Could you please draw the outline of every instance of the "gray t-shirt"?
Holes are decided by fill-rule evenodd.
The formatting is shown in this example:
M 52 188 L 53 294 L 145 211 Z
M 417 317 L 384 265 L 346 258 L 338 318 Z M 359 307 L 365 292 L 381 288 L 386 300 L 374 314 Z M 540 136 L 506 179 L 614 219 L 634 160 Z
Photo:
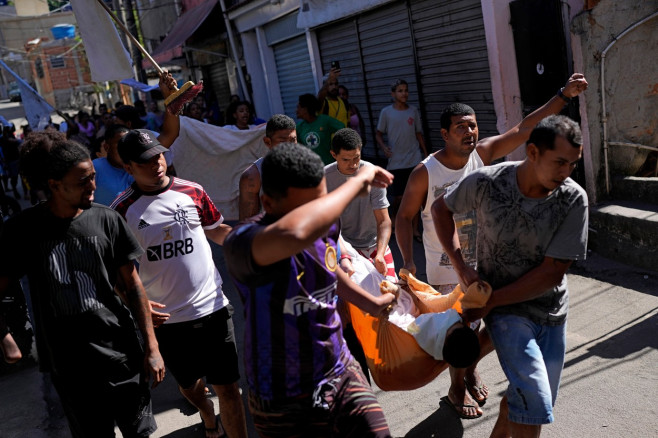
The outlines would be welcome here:
M 380 209 L 387 208 L 389 205 L 386 195 L 386 189 L 372 186 L 369 196 L 359 196 L 352 201 L 340 216 L 341 222 L 341 233 L 344 239 L 348 242 L 356 249 L 367 249 L 377 244 L 377 225 L 373 211 Z M 328 193 L 333 191 L 354 175 L 345 175 L 339 172 L 337 166 L 335 162 L 324 167 Z M 369 162 L 361 160 L 359 167 L 368 166 L 373 166 Z
M 377 126 L 377 131 L 387 134 L 388 145 L 392 150 L 392 155 L 389 159 L 387 169 L 390 170 L 412 168 L 416 166 L 423 158 L 417 138 L 416 133 L 422 132 L 421 120 L 419 111 L 413 105 L 404 110 L 397 110 L 391 105 L 382 109 Z
M 559 259 L 582 260 L 586 255 L 588 224 L 588 202 L 586 192 L 569 177 L 546 198 L 534 199 L 525 197 L 519 190 L 516 178 L 519 162 L 508 162 L 476 170 L 448 189 L 445 198 L 446 206 L 455 213 L 465 213 L 475 208 L 477 215 L 477 264 L 480 277 L 491 284 L 494 291 L 517 280 L 529 271 L 539 266 L 546 256 Z M 540 297 L 520 303 L 495 308 L 491 313 L 511 313 L 527 317 L 540 324 L 557 325 L 565 322 L 568 306 L 566 274 L 558 286 L 546 291 Z

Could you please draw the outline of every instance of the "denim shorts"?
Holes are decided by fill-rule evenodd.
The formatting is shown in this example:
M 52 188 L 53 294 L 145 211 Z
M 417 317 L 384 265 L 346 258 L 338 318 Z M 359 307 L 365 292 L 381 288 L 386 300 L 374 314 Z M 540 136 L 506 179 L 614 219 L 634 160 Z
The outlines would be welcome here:
M 509 314 L 493 314 L 486 317 L 486 324 L 503 370 L 509 383 L 506 393 L 509 410 L 509 420 L 515 423 L 533 425 L 547 424 L 553 422 L 553 409 L 557 396 L 566 351 L 566 323 L 555 326 L 538 324 L 525 317 Z

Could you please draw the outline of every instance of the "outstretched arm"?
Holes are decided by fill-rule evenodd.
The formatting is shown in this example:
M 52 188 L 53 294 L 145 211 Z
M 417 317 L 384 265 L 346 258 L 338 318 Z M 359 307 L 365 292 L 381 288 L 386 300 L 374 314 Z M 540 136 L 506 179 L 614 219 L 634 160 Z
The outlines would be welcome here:
M 170 114 L 168 111 L 164 111 L 164 116 L 162 130 L 157 140 L 165 147 L 169 148 L 174 142 L 179 135 L 180 127 L 180 123 L 179 116 Z M 175 88 L 176 82 L 170 72 L 163 72 L 160 77 L 159 86 L 162 93 L 165 99 L 177 88 Z
M 556 95 L 545 104 L 527 116 L 518 124 L 505 133 L 480 140 L 477 145 L 477 150 L 485 165 L 489 164 L 493 161 L 510 153 L 528 140 L 532 131 L 539 122 L 546 117 L 559 113 L 567 102 L 567 101 L 558 95 Z M 583 74 L 575 73 L 569 78 L 562 91 L 563 95 L 569 99 L 577 96 L 583 91 L 587 89 L 588 84 Z
M 356 196 L 367 193 L 372 185 L 380 187 L 387 187 L 392 181 L 392 175 L 384 169 L 374 166 L 363 166 L 355 176 L 335 190 L 328 194 L 315 199 L 296 208 L 288 213 L 272 224 L 266 227 L 254 237 L 252 244 L 252 253 L 254 262 L 260 266 L 267 266 L 298 253 L 324 234 L 332 224 L 336 222 L 343 211 Z M 326 185 L 324 178 L 320 184 Z

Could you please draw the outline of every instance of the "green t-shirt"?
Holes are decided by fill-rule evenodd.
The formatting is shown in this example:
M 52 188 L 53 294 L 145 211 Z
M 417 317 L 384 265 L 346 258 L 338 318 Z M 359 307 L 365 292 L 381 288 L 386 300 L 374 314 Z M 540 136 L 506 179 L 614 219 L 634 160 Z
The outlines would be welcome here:
M 299 143 L 308 147 L 319 155 L 325 165 L 335 161 L 330 153 L 332 136 L 337 131 L 345 127 L 343 123 L 333 118 L 326 115 L 320 114 L 314 122 L 310 123 L 303 121 L 299 122 L 296 129 Z

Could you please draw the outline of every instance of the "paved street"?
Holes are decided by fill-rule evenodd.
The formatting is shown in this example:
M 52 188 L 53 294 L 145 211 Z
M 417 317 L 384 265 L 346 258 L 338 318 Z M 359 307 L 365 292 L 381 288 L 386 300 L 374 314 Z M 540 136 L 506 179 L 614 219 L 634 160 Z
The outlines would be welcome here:
M 653 402 L 658 384 L 658 337 L 654 336 L 658 328 L 658 272 L 647 272 L 606 260 L 591 253 L 590 258 L 572 269 L 569 279 L 571 290 L 571 305 L 568 332 L 568 350 L 566 364 L 556 410 L 556 423 L 545 428 L 543 437 L 644 437 L 658 435 L 658 410 Z M 446 395 L 449 384 L 447 371 L 426 387 L 410 392 L 376 392 L 384 409 L 395 437 L 486 437 L 495 423 L 501 393 L 505 387 L 505 378 L 493 354 L 482 360 L 480 371 L 492 393 L 481 418 L 476 420 L 460 420 L 440 398 Z M 57 407 L 56 398 L 34 366 L 0 378 L 0 438 L 39 437 L 68 438 L 65 421 Z M 173 380 L 169 378 L 153 392 L 154 408 L 159 428 L 154 437 L 182 438 L 203 436 L 198 415 L 178 392 Z M 236 308 L 235 320 L 237 333 L 241 333 L 243 325 L 240 302 L 232 285 L 227 284 L 225 290 Z M 422 259 L 422 248 L 418 244 L 414 252 Z M 221 250 L 215 247 L 216 258 L 221 262 Z M 92 404 L 94 393 L 91 387 L 89 393 Z M 257 436 L 250 426 L 250 436 Z
M 572 267 L 569 276 L 571 295 L 567 358 L 556 409 L 556 423 L 544 428 L 543 437 L 635 437 L 658 436 L 658 410 L 653 400 L 658 386 L 658 336 L 658 272 L 649 272 L 616 263 L 591 253 L 589 259 Z M 440 398 L 447 394 L 449 379 L 447 371 L 426 387 L 410 392 L 376 392 L 395 437 L 486 437 L 492 429 L 506 382 L 494 353 L 481 361 L 480 372 L 491 391 L 490 399 L 484 408 L 484 416 L 476 420 L 460 420 Z M 55 392 L 34 365 L 0 377 L 0 438 L 70 438 Z M 154 437 L 186 438 L 203 436 L 198 415 L 179 393 L 171 376 L 153 392 L 154 409 L 159 428 Z M 227 280 L 224 290 L 237 310 L 234 316 L 240 351 L 242 351 L 242 308 L 235 288 Z M 9 119 L 19 119 L 22 114 L 22 107 L 4 101 L 0 106 L 1 113 Z M 227 278 L 220 247 L 213 246 L 215 258 L 223 277 Z M 420 270 L 425 266 L 421 244 L 415 243 L 416 263 Z M 397 265 L 401 265 L 396 249 L 392 243 Z M 89 388 L 90 404 L 94 398 L 94 388 Z M 246 385 L 243 378 L 241 385 L 246 395 Z M 250 425 L 250 436 L 257 436 Z M 419 277 L 424 279 L 424 272 L 419 271 Z

